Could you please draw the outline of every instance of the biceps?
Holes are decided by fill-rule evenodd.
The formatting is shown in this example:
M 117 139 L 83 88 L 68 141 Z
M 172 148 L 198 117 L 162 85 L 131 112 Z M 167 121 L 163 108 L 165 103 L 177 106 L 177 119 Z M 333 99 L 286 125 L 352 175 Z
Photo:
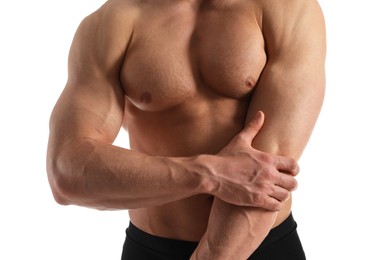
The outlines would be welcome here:
M 265 115 L 265 122 L 263 127 L 254 140 L 253 145 L 257 149 L 268 152 L 288 156 L 297 159 L 299 158 L 310 136 L 313 129 L 322 105 L 324 94 L 324 73 L 322 69 L 318 69 L 306 67 L 286 69 L 280 66 L 272 65 L 265 68 L 256 90 L 253 96 L 248 112 L 248 119 L 258 110 L 262 110 Z

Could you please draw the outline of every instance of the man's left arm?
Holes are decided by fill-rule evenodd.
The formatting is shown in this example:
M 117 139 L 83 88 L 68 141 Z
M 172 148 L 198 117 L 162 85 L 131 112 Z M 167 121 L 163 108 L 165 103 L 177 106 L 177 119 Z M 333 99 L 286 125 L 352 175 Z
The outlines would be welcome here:
M 320 111 L 323 102 L 325 85 L 325 54 L 326 50 L 325 27 L 322 13 L 318 3 L 314 0 L 307 1 L 293 0 L 290 7 L 274 5 L 267 11 L 272 15 L 263 18 L 263 32 L 265 40 L 268 60 L 251 101 L 247 116 L 247 121 L 254 117 L 255 113 L 260 110 L 265 113 L 265 121 L 263 127 L 253 141 L 252 146 L 260 151 L 286 156 L 298 160 L 308 141 Z M 273 225 L 278 213 L 269 211 L 259 208 L 241 207 L 229 204 L 215 197 L 207 231 L 191 259 L 247 259 L 260 244 L 267 235 Z M 286 1 L 274 1 L 281 3 L 285 5 Z

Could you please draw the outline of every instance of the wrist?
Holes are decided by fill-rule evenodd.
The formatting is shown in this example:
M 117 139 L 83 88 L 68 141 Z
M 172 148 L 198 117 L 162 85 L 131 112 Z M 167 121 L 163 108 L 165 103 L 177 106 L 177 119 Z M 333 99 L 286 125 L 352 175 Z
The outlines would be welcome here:
M 218 189 L 218 184 L 216 175 L 215 164 L 216 159 L 214 155 L 209 155 L 201 154 L 203 155 L 198 155 L 191 158 L 191 164 L 190 162 L 191 167 L 189 168 L 190 174 L 194 176 L 193 178 L 197 181 L 198 185 L 197 189 L 200 194 L 209 194 L 215 196 Z
M 209 194 L 213 194 L 216 187 L 212 172 L 212 167 L 213 155 L 197 155 L 190 157 L 164 157 L 165 164 L 169 166 L 172 177 L 177 184 L 184 185 L 185 189 L 192 193 L 189 195 Z
M 190 259 L 191 260 L 224 260 L 229 259 L 222 253 L 227 251 L 229 249 L 218 248 L 217 246 L 213 245 L 212 246 L 212 241 L 211 241 L 207 231 L 206 232 L 202 238 L 198 246 L 192 255 Z

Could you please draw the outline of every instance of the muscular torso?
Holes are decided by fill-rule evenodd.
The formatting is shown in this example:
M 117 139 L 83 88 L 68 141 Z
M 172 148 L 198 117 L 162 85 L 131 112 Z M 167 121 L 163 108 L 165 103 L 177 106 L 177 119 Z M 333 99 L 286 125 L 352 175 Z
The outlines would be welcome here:
M 188 156 L 205 153 L 216 153 L 230 141 L 243 127 L 252 94 L 266 62 L 266 55 L 260 22 L 262 6 L 254 1 L 214 1 L 210 0 L 182 1 L 167 0 L 165 1 L 140 1 L 136 4 L 137 14 L 133 19 L 133 31 L 120 72 L 120 79 L 126 99 L 125 114 L 123 125 L 129 132 L 131 148 L 150 155 L 173 156 Z M 200 239 L 206 229 L 209 215 L 213 200 L 209 195 L 199 195 L 187 199 L 152 208 L 129 210 L 131 221 L 144 231 L 161 236 L 196 241 Z M 280 213 L 275 225 L 279 224 L 289 213 L 292 203 L 288 202 Z

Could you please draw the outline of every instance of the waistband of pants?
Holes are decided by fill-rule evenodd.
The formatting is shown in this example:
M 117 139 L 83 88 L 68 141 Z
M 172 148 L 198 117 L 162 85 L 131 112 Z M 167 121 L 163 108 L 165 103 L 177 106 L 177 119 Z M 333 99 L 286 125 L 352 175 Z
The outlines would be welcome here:
M 292 213 L 290 213 L 290 214 L 281 224 L 270 230 L 269 234 L 265 238 L 260 246 L 261 247 L 265 247 L 274 243 L 289 235 L 297 229 L 297 224 L 294 219 Z
M 175 248 L 176 251 L 180 251 L 180 249 L 187 250 L 190 248 L 196 249 L 198 242 L 187 241 L 161 237 L 149 234 L 137 228 L 131 221 L 129 227 L 126 231 L 127 236 L 134 241 L 140 244 L 153 250 L 156 250 L 160 252 L 168 252 L 170 248 Z M 287 219 L 283 221 L 280 225 L 270 230 L 269 234 L 265 238 L 260 246 L 260 248 L 269 246 L 274 243 L 288 235 L 296 230 L 297 224 L 294 219 L 292 214 L 290 214 Z

